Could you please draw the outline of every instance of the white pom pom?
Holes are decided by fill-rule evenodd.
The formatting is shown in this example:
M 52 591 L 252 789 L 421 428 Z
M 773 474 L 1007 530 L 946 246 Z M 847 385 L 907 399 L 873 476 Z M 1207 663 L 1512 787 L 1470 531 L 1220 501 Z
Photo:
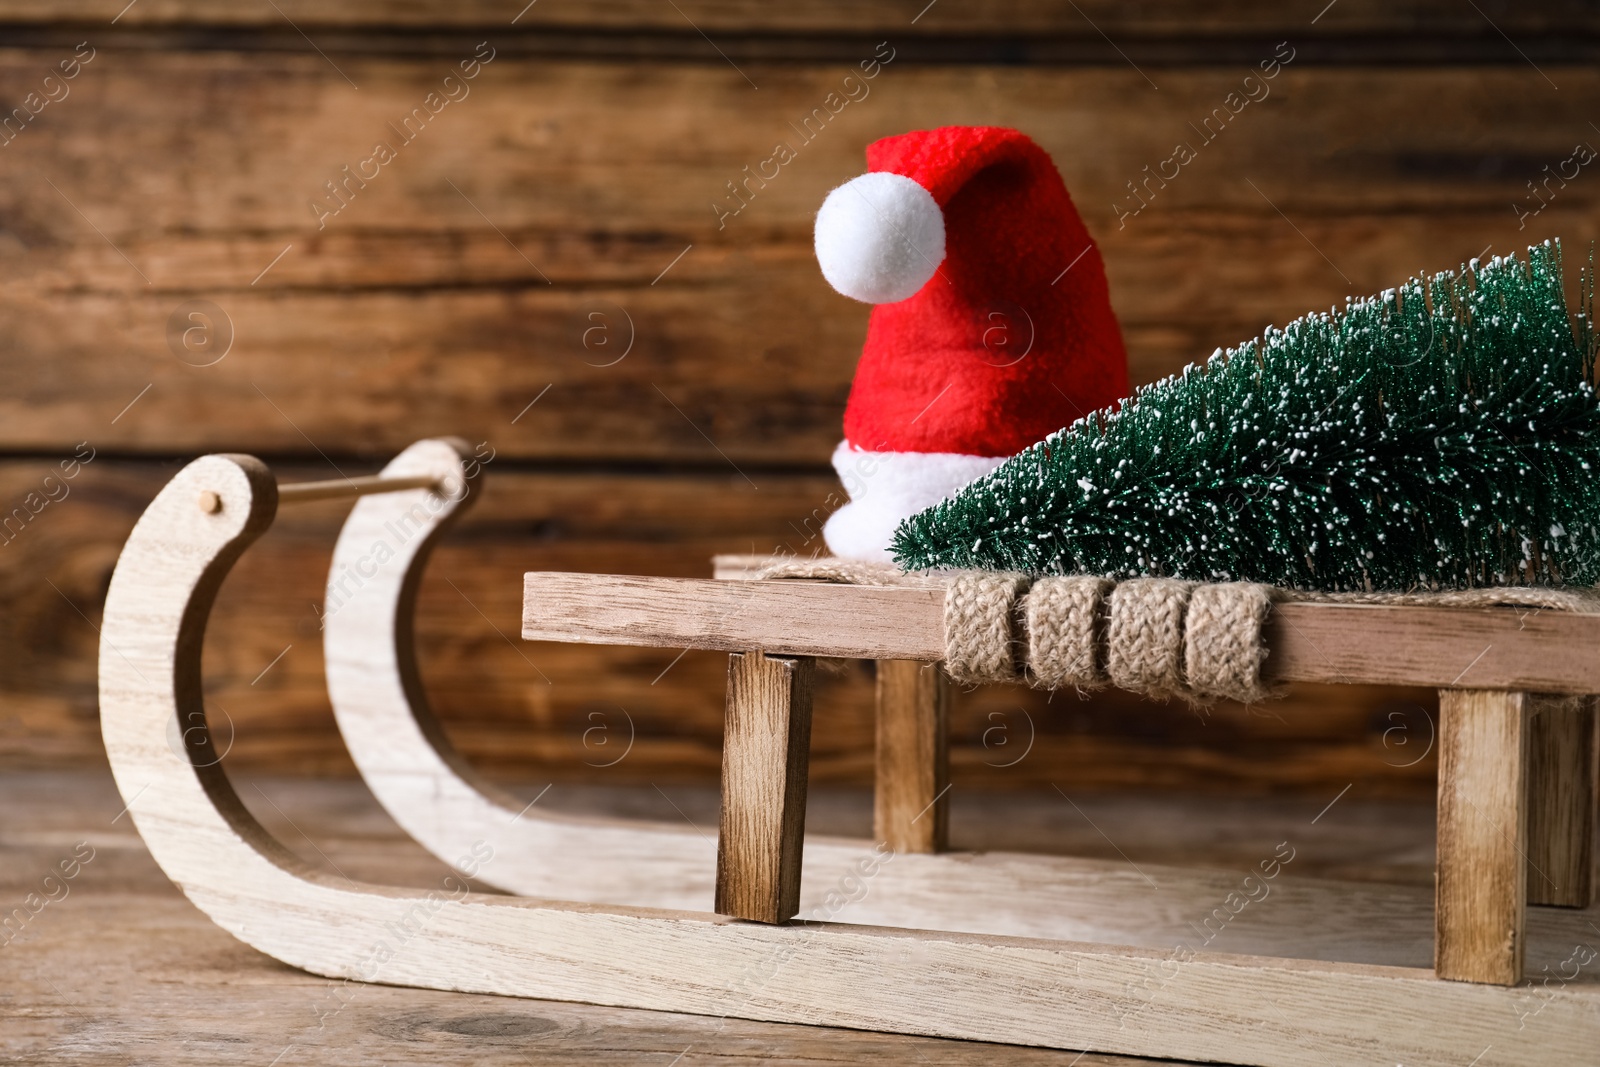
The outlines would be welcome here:
M 891 303 L 910 298 L 931 279 L 945 255 L 945 231 L 943 213 L 931 194 L 915 180 L 894 173 L 872 172 L 857 177 L 831 191 L 821 207 L 815 222 L 815 250 L 823 275 L 834 288 L 846 296 L 868 303 Z

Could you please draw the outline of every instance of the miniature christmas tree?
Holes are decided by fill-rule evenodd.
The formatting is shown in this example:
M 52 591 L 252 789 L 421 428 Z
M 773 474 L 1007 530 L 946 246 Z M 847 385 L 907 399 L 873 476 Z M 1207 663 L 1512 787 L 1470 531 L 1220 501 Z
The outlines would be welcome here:
M 1105 408 L 1049 436 L 950 498 L 902 522 L 892 543 L 897 563 L 907 569 L 952 567 L 1121 577 L 1161 575 L 1204 581 L 1249 580 L 1318 591 L 1459 588 L 1496 584 L 1595 584 L 1600 578 L 1600 409 L 1594 388 L 1593 265 L 1580 273 L 1581 311 L 1572 320 L 1563 294 L 1560 245 L 1547 242 L 1527 253 L 1420 279 L 1331 313 L 1310 315 L 1138 391 L 1119 407 Z

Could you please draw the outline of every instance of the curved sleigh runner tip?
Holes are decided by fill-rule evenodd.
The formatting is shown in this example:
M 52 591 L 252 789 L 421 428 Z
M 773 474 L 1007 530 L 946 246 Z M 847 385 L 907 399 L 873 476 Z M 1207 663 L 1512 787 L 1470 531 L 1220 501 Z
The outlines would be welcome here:
M 476 877 L 488 885 L 523 896 L 672 908 L 708 908 L 715 847 L 691 829 L 556 815 L 532 806 L 481 778 L 453 749 L 431 712 L 418 673 L 414 651 L 413 622 L 416 592 L 427 557 L 443 531 L 473 502 L 477 479 L 466 477 L 471 450 L 460 440 L 424 440 L 411 446 L 384 469 L 382 478 L 428 475 L 466 488 L 454 497 L 432 501 L 414 491 L 371 496 L 358 500 L 340 533 L 331 562 L 323 625 L 328 692 L 340 732 L 365 782 L 394 820 L 426 849 L 449 864 L 487 844 L 495 857 Z
M 475 875 L 483 883 L 520 896 L 700 911 L 714 908 L 717 843 L 689 825 L 561 815 L 514 797 L 481 777 L 456 753 L 431 712 L 418 673 L 413 645 L 414 595 L 429 553 L 441 534 L 471 504 L 481 478 L 466 477 L 471 453 L 462 441 L 434 440 L 415 443 L 384 469 L 382 479 L 429 478 L 466 489 L 448 499 L 413 490 L 366 496 L 356 503 L 339 536 L 332 559 L 323 618 L 327 685 L 337 724 L 361 776 L 385 809 L 423 847 L 448 864 L 487 843 L 495 858 Z M 897 870 L 874 870 L 874 894 L 850 908 L 851 921 L 940 927 L 965 913 L 976 931 L 1071 937 L 1084 933 L 1081 922 L 1055 915 L 1059 901 L 1049 878 L 1002 886 L 1007 892 L 987 909 L 958 898 L 993 895 L 998 886 L 952 864 L 900 863 Z M 856 885 L 862 864 L 875 868 L 874 842 L 812 838 L 805 847 L 805 896 L 784 915 L 838 912 L 826 898 L 842 884 Z M 918 867 L 910 893 L 894 891 L 908 866 Z M 913 831 L 935 824 L 934 812 L 912 824 Z
M 454 757 L 428 713 L 412 661 L 410 621 L 419 569 L 433 540 L 471 498 L 458 444 L 431 440 L 414 445 L 376 479 L 282 490 L 264 465 L 249 456 L 206 456 L 183 469 L 151 504 L 130 535 L 109 586 L 99 655 L 102 732 L 118 787 L 153 857 L 190 899 L 224 929 L 272 957 L 320 975 L 404 985 L 1151 1056 L 1251 1064 L 1470 1062 L 1490 1045 L 1499 1064 L 1586 1064 L 1600 1038 L 1600 986 L 1587 973 L 1531 1000 L 1526 989 L 1436 978 L 1430 960 L 1433 899 L 1412 889 L 1284 878 L 1233 922 L 1215 947 L 1191 933 L 1238 884 L 1239 874 L 1040 857 L 898 854 L 867 843 L 809 841 L 771 862 L 780 884 L 804 871 L 804 893 L 846 888 L 845 922 L 755 923 L 706 912 L 716 884 L 714 847 L 690 831 L 555 817 L 492 792 Z M 483 875 L 519 897 L 355 884 L 308 865 L 275 840 L 241 805 L 201 729 L 182 732 L 194 743 L 182 755 L 167 744 L 174 723 L 203 718 L 200 657 L 208 612 L 232 564 L 269 525 L 281 500 L 362 495 L 336 552 L 327 617 L 328 675 L 342 729 L 366 781 L 410 834 L 448 860 L 486 839 L 496 850 Z M 739 652 L 731 679 L 730 745 L 746 756 L 792 753 L 805 733 L 805 655 L 867 655 L 886 660 L 934 659 L 914 624 L 873 637 L 858 624 L 846 647 L 781 648 L 727 633 L 699 645 Z M 1590 911 L 1542 909 L 1528 915 L 1527 970 L 1558 966 L 1594 917 Z M 1538 721 L 1517 693 L 1464 707 L 1449 750 L 1466 761 L 1505 726 Z M 797 583 L 787 592 L 738 581 L 696 584 L 694 596 L 799 597 L 815 619 L 817 586 Z M 564 639 L 650 644 L 655 636 L 578 635 L 573 603 L 545 603 Z M 749 836 L 724 816 L 724 862 L 747 871 L 772 858 L 772 847 L 733 856 L 725 841 Z M 731 767 L 724 790 L 761 792 L 763 777 Z M 783 812 L 791 831 L 803 813 L 803 787 Z M 778 778 L 803 785 L 804 763 L 787 762 Z M 382 540 L 394 555 L 378 566 L 374 545 Z M 751 608 L 751 626 L 771 625 L 772 616 Z

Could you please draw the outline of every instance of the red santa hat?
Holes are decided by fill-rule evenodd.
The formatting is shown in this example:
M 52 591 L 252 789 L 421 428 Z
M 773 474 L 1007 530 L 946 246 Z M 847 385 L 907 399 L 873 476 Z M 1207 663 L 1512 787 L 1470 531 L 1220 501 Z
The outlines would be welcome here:
M 1101 257 L 1048 154 L 1017 130 L 994 127 L 945 127 L 882 139 L 867 148 L 868 171 L 831 191 L 817 214 L 815 250 L 825 278 L 843 294 L 875 305 L 844 418 L 845 437 L 832 458 L 852 500 L 829 519 L 824 536 L 835 555 L 887 561 L 890 535 L 902 519 L 939 501 L 1052 432 L 1127 395 L 1128 382 L 1125 347 L 1110 301 Z

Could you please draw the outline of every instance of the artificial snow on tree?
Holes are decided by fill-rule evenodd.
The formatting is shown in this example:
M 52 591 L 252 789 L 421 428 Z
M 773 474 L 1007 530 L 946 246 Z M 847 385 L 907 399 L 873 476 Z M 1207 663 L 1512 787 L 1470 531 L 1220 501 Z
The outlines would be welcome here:
M 1570 318 L 1563 292 L 1560 245 L 1546 241 L 1520 260 L 1515 255 L 1420 279 L 1330 313 L 1310 315 L 1150 386 L 1047 437 L 951 497 L 901 523 L 892 542 L 895 559 L 904 569 L 967 568 L 1122 578 L 1153 574 L 1202 581 L 1252 581 L 1322 591 L 1458 588 L 1504 584 L 1594 585 L 1600 578 L 1600 408 L 1595 393 L 1594 266 L 1580 272 L 1581 308 Z

